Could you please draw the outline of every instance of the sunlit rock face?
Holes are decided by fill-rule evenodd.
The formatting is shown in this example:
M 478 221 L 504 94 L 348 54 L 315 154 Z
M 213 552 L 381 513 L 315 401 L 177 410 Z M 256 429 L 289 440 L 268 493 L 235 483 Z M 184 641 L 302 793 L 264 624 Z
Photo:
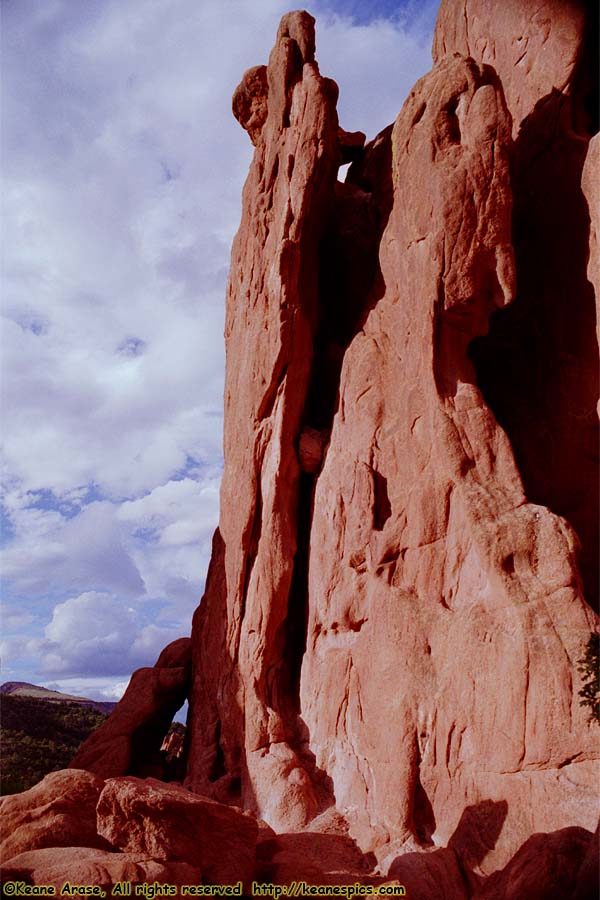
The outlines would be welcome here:
M 313 20 L 306 12 L 284 16 L 268 66 L 248 70 L 234 96 L 234 111 L 256 147 L 243 198 L 242 223 L 233 247 L 226 320 L 225 459 L 220 518 L 205 595 L 194 619 L 188 787 L 252 810 L 279 831 L 301 828 L 333 804 L 346 819 L 352 836 L 389 871 L 406 848 L 451 847 L 474 880 L 505 865 L 532 833 L 596 825 L 597 739 L 579 703 L 577 663 L 594 625 L 597 501 L 594 453 L 597 364 L 593 289 L 587 276 L 588 248 L 597 238 L 580 185 L 593 124 L 585 5 L 546 0 L 531 17 L 522 4 L 443 0 L 436 29 L 433 70 L 416 84 L 394 124 L 365 147 L 352 135 L 352 165 L 344 184 L 336 180 L 337 167 L 347 158 L 348 135 L 337 125 L 335 84 L 318 74 Z M 591 198 L 598 185 L 587 166 L 583 188 Z
M 312 17 L 299 12 L 284 17 L 268 66 L 248 70 L 234 96 L 234 112 L 257 147 L 243 197 L 242 223 L 232 253 L 226 324 L 225 460 L 220 519 L 205 596 L 194 619 L 188 784 L 193 790 L 248 807 L 280 831 L 303 827 L 332 804 L 348 819 L 351 835 L 388 870 L 405 849 L 448 844 L 474 878 L 503 866 L 533 833 L 597 823 L 595 737 L 579 704 L 577 661 L 594 625 L 597 471 L 593 463 L 597 361 L 592 288 L 586 274 L 591 228 L 580 181 L 591 131 L 590 58 L 583 5 L 546 2 L 530 17 L 517 2 L 502 5 L 447 0 L 440 8 L 432 71 L 415 86 L 393 126 L 362 149 L 362 135 L 351 141 L 353 162 L 345 183 L 336 182 L 337 166 L 347 158 L 347 134 L 337 126 L 335 85 L 318 74 Z M 597 189 L 588 165 L 583 186 L 590 198 Z
M 206 595 L 195 618 L 193 638 L 195 663 L 192 701 L 189 783 L 197 791 L 213 790 L 220 797 L 238 798 L 276 825 L 302 826 L 317 812 L 318 800 L 301 748 L 303 738 L 298 721 L 297 681 L 304 625 L 300 616 L 292 629 L 294 594 L 298 608 L 304 602 L 305 586 L 299 584 L 294 558 L 306 555 L 307 480 L 300 467 L 297 444 L 303 424 L 319 324 L 319 250 L 326 222 L 335 201 L 335 184 L 341 153 L 338 144 L 337 85 L 321 76 L 314 58 L 314 20 L 306 13 L 293 13 L 283 18 L 265 74 L 250 69 L 234 95 L 234 110 L 257 146 L 244 191 L 241 227 L 234 242 L 226 313 L 225 464 L 221 493 L 221 514 Z M 299 534 L 299 519 L 305 518 L 304 533 Z
M 284 16 L 268 64 L 247 71 L 233 96 L 233 111 L 255 146 L 232 256 L 226 314 L 225 459 L 220 513 L 204 597 L 194 617 L 192 635 L 167 645 L 154 666 L 138 670 L 110 718 L 84 743 L 68 770 L 53 773 L 27 792 L 1 800 L 3 879 L 35 885 L 149 883 L 196 884 L 283 883 L 375 886 L 398 879 L 414 900 L 506 900 L 528 896 L 587 900 L 596 889 L 598 865 L 598 730 L 581 705 L 579 662 L 597 621 L 597 320 L 600 198 L 595 49 L 596 21 L 580 0 L 539 0 L 532 13 L 518 0 L 442 0 L 434 42 L 434 68 L 414 86 L 395 122 L 365 146 L 362 132 L 348 133 L 337 123 L 337 86 L 318 72 L 313 18 L 304 11 Z M 188 697 L 190 705 L 182 759 L 168 761 L 162 743 L 174 715 Z M 337 180 L 339 165 L 352 162 L 344 183 Z

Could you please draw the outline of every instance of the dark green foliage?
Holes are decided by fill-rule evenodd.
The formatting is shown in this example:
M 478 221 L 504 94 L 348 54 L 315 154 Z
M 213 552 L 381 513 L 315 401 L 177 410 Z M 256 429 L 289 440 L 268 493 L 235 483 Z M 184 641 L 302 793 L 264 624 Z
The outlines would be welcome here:
M 174 721 L 169 727 L 168 734 L 173 732 L 177 732 L 184 737 L 186 733 L 186 726 L 182 723 Z
M 35 698 L 2 695 L 0 699 L 1 707 L 1 729 L 0 750 L 2 762 L 0 777 L 0 794 L 4 795 L 28 789 L 50 772 L 67 767 L 81 744 L 107 717 L 96 711 L 72 702 L 49 701 Z
M 596 633 L 590 635 L 584 656 L 579 660 L 578 671 L 582 674 L 584 685 L 578 694 L 582 698 L 580 702 L 582 706 L 588 706 L 590 710 L 589 719 L 600 723 L 600 635 Z

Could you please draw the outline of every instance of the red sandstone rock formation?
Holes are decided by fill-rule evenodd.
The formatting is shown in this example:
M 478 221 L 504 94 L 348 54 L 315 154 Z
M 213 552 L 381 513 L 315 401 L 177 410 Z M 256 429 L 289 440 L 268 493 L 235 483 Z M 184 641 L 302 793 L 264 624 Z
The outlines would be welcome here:
M 226 327 L 225 463 L 220 518 L 203 600 L 194 618 L 186 788 L 116 777 L 101 790 L 96 822 L 89 818 L 102 784 L 71 771 L 49 777 L 82 791 L 82 850 L 75 853 L 71 804 L 59 819 L 43 785 L 3 804 L 9 815 L 4 878 L 62 884 L 64 879 L 112 886 L 116 881 L 231 882 L 240 878 L 339 884 L 399 879 L 413 898 L 512 898 L 523 894 L 584 899 L 595 883 L 598 737 L 579 704 L 577 664 L 594 623 L 598 472 L 592 459 L 597 376 L 592 283 L 599 291 L 597 137 L 587 150 L 592 129 L 591 24 L 580 1 L 540 0 L 532 14 L 523 3 L 443 0 L 434 45 L 434 68 L 414 88 L 395 122 L 368 145 L 338 127 L 335 84 L 318 74 L 312 18 L 304 12 L 284 16 L 268 65 L 248 70 L 233 98 L 234 111 L 256 148 L 244 193 L 242 223 L 233 247 Z M 188 640 L 165 649 L 154 668 L 139 671 L 109 722 L 88 741 L 73 763 L 103 775 L 149 774 L 171 717 L 188 690 Z M 69 849 L 43 849 L 52 823 L 58 822 Z M 335 181 L 339 164 L 354 159 L 345 184 Z M 121 852 L 105 853 L 96 844 L 106 839 Z M 258 824 L 233 804 L 265 819 Z
M 528 499 L 545 506 L 569 520 L 581 544 L 580 565 L 589 604 L 598 609 L 599 480 L 598 475 L 598 423 L 596 410 L 599 382 L 594 293 L 586 274 L 590 212 L 582 190 L 582 172 L 590 136 L 598 129 L 597 56 L 597 4 L 574 0 L 544 0 L 534 5 L 513 0 L 499 4 L 480 0 L 442 0 L 433 47 L 435 60 L 457 52 L 493 66 L 498 73 L 513 120 L 512 183 L 514 198 L 513 236 L 517 274 L 517 295 L 511 307 L 492 321 L 489 336 L 472 347 L 479 381 L 486 400 L 510 438 Z
M 491 876 L 474 895 L 475 900 L 513 900 L 513 898 L 542 897 L 546 900 L 563 900 L 567 898 L 574 900 L 590 900 L 598 894 L 598 863 L 592 868 L 584 868 L 598 841 L 584 829 L 573 827 L 560 830 L 552 834 L 536 834 L 529 838 L 505 868 Z
M 596 332 L 600 341 L 600 135 L 597 135 L 590 141 L 582 175 L 582 189 L 587 202 L 590 218 L 589 250 L 587 271 L 588 277 L 594 288 L 595 292 L 596 320 Z
M 375 851 L 383 870 L 392 872 L 406 849 L 449 844 L 448 871 L 459 861 L 472 890 L 485 874 L 503 866 L 532 833 L 577 825 L 593 831 L 596 821 L 597 740 L 578 702 L 576 664 L 596 619 L 583 594 L 578 555 L 593 603 L 597 472 L 592 455 L 597 360 L 586 275 L 589 224 L 579 183 L 589 135 L 583 4 L 543 3 L 532 17 L 516 1 L 498 7 L 469 0 L 466 10 L 449 0 L 440 9 L 433 71 L 416 85 L 395 123 L 362 152 L 343 185 L 334 180 L 347 140 L 336 124 L 334 87 L 316 69 L 311 18 L 301 13 L 285 16 L 267 69 L 251 69 L 234 95 L 234 110 L 257 148 L 244 192 L 242 223 L 233 248 L 226 323 L 225 462 L 220 519 L 205 596 L 194 619 L 188 786 L 253 810 L 280 831 L 304 825 L 334 802 L 363 850 Z
M 68 880 L 71 885 L 100 886 L 111 897 L 114 885 L 124 882 L 130 882 L 132 886 L 132 896 L 135 896 L 135 886 L 151 884 L 196 885 L 201 884 L 201 872 L 187 863 L 155 860 L 144 854 L 118 853 L 76 846 L 74 847 L 40 849 L 20 854 L 9 861 L 2 869 L 2 882 L 19 882 L 34 886 L 53 886 L 58 897 Z
M 581 596 L 576 560 L 577 539 L 568 524 L 541 506 L 527 503 L 510 444 L 481 396 L 467 352 L 471 339 L 485 333 L 490 312 L 513 300 L 514 272 L 510 245 L 509 124 L 499 83 L 491 71 L 455 58 L 441 61 L 409 97 L 391 133 L 394 199 L 379 255 L 382 282 L 363 328 L 346 351 L 340 385 L 340 401 L 324 466 L 317 482 L 311 531 L 308 638 L 302 673 L 302 710 L 318 765 L 333 778 L 336 800 L 349 815 L 360 844 L 389 858 L 406 839 L 449 841 L 465 808 L 488 799 L 509 801 L 505 819 L 484 864 L 496 868 L 534 831 L 582 820 L 593 828 L 597 814 L 589 760 L 596 747 L 572 688 L 572 672 L 594 619 Z M 556 803 L 538 802 L 538 791 L 548 792 L 564 766 L 575 784 L 579 809 L 574 820 L 566 810 L 567 793 L 555 785 Z M 412 197 L 409 185 L 419 185 L 419 199 Z
M 72 768 L 86 769 L 104 779 L 127 774 L 164 776 L 164 761 L 160 755 L 161 745 L 175 714 L 183 704 L 189 691 L 191 652 L 190 638 L 180 638 L 163 649 L 154 667 L 143 668 L 134 672 L 123 697 L 105 723 L 86 740 L 70 764 Z
M 165 784 L 154 779 L 116 778 L 107 781 L 97 804 L 97 819 L 98 833 L 121 851 L 146 855 L 154 859 L 188 863 L 200 870 L 207 883 L 235 884 L 239 881 L 248 882 L 253 874 L 258 827 L 255 819 L 231 807 L 202 798 L 178 786 Z
M 278 826 L 303 826 L 316 814 L 317 804 L 314 786 L 299 755 L 300 738 L 292 680 L 298 663 L 289 647 L 290 596 L 294 591 L 294 558 L 298 548 L 298 523 L 301 474 L 297 453 L 319 318 L 319 243 L 332 201 L 339 159 L 336 84 L 321 77 L 314 59 L 314 20 L 307 13 L 295 13 L 283 18 L 264 78 L 251 69 L 234 95 L 234 110 L 257 146 L 244 192 L 242 223 L 233 247 L 226 322 L 225 466 L 221 491 L 221 515 L 206 601 L 201 604 L 194 625 L 195 672 L 191 700 L 190 786 L 206 793 L 218 782 L 218 796 L 239 800 L 241 787 L 244 804 Z
M 21 793 L 0 798 L 0 861 L 3 862 L 25 852 L 45 848 L 82 846 L 109 849 L 107 841 L 96 833 L 96 806 L 104 784 L 103 780 L 89 772 L 71 769 L 51 773 L 35 786 Z

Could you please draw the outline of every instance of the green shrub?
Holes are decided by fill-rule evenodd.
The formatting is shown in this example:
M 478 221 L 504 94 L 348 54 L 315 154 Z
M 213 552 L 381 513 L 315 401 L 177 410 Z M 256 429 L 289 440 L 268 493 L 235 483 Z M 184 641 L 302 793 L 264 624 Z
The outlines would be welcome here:
M 579 693 L 581 705 L 590 708 L 589 720 L 600 723 L 600 634 L 592 633 L 589 639 L 584 656 L 579 660 L 578 671 L 582 674 L 584 684 Z
M 105 720 L 106 716 L 92 709 L 70 702 L 49 701 L 36 698 L 1 695 L 2 729 L 0 739 L 0 752 L 2 763 L 0 774 L 0 794 L 4 795 L 28 789 L 50 772 L 66 768 L 83 741 Z

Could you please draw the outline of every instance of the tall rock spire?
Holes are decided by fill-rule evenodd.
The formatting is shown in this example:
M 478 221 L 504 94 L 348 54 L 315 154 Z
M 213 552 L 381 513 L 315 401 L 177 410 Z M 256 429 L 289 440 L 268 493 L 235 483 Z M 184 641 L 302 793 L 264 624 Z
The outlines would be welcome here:
M 314 22 L 306 12 L 284 16 L 268 66 L 248 70 L 234 96 L 234 112 L 256 147 L 243 198 L 242 222 L 233 247 L 226 320 L 225 457 L 220 516 L 205 595 L 194 619 L 187 783 L 192 789 L 252 810 L 279 831 L 302 828 L 324 809 L 335 805 L 363 850 L 375 853 L 384 872 L 409 848 L 451 846 L 473 880 L 502 867 L 532 834 L 578 825 L 592 830 L 596 822 L 597 741 L 579 703 L 577 663 L 596 620 L 583 588 L 593 602 L 597 471 L 592 461 L 597 346 L 593 326 L 593 290 L 586 277 L 589 221 L 579 183 L 592 126 L 584 5 L 544 0 L 531 18 L 520 4 L 443 0 L 436 33 L 433 70 L 414 87 L 395 123 L 361 151 L 361 140 L 338 129 L 335 83 L 321 77 L 315 59 Z M 335 179 L 349 146 L 355 159 L 344 184 Z

